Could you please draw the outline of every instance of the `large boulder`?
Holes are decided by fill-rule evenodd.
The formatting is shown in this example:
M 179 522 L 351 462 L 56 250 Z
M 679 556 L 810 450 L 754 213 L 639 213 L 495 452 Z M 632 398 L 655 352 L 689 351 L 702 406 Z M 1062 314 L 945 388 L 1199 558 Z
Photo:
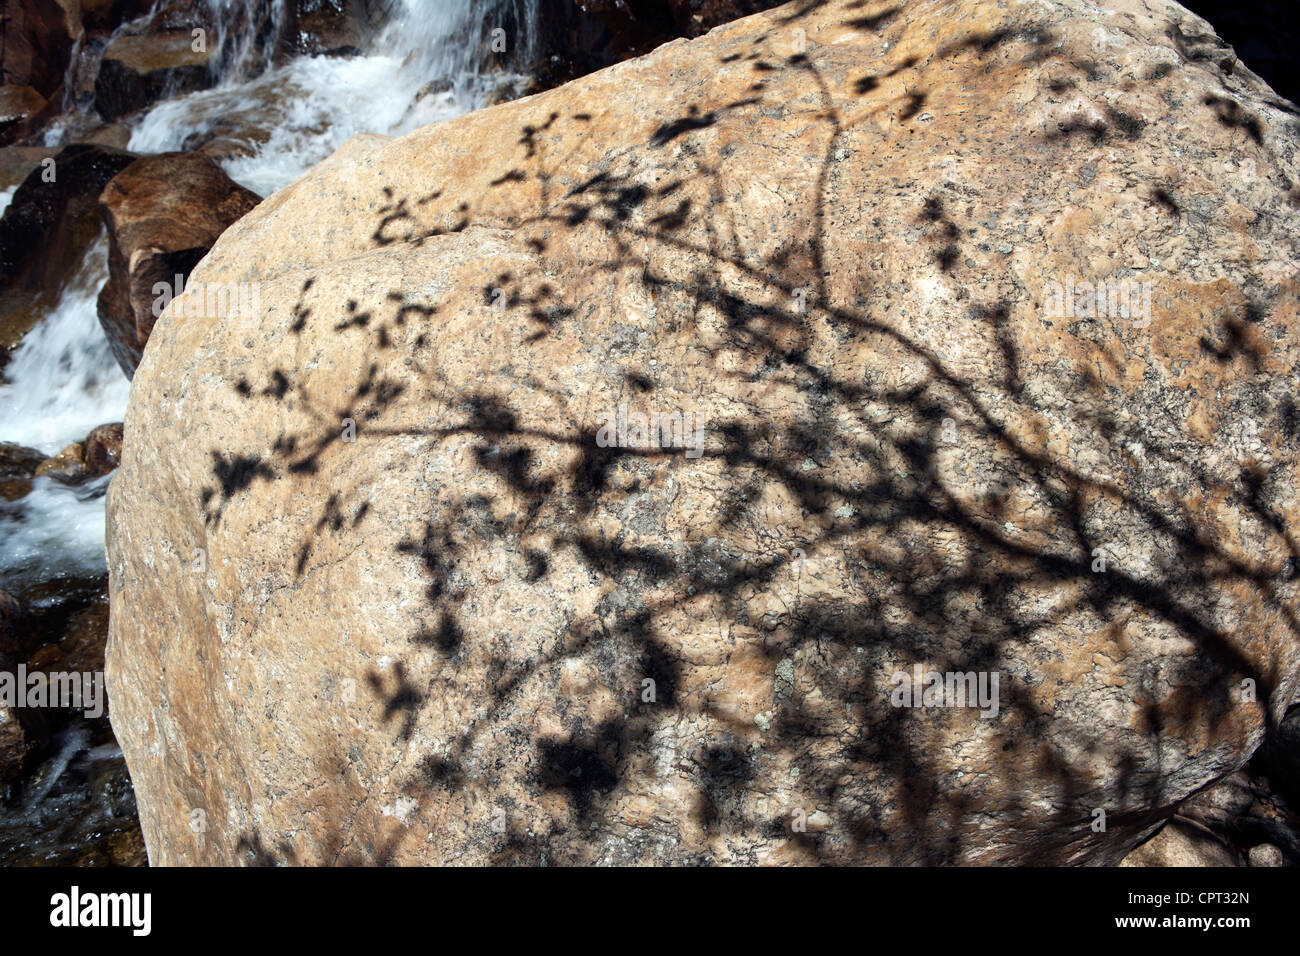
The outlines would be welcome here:
M 360 136 L 224 232 L 190 282 L 256 284 L 263 309 L 255 324 L 192 317 L 184 295 L 158 321 L 131 390 L 121 465 L 109 490 L 110 698 L 154 864 L 260 862 L 1115 863 L 1166 822 L 1183 799 L 1242 765 L 1297 694 L 1300 442 L 1296 120 L 1250 71 L 1223 58 L 1209 25 L 1168 0 L 1020 4 L 840 1 L 777 7 L 545 93 L 392 139 Z M 652 442 L 639 415 L 683 416 L 667 438 Z
M 182 288 L 191 271 L 221 233 L 260 201 L 257 195 L 235 183 L 216 163 L 206 156 L 177 152 L 144 157 L 129 165 L 105 186 L 101 199 L 109 234 L 109 277 L 98 298 L 98 316 L 114 354 L 128 378 L 134 372 L 161 308 Z

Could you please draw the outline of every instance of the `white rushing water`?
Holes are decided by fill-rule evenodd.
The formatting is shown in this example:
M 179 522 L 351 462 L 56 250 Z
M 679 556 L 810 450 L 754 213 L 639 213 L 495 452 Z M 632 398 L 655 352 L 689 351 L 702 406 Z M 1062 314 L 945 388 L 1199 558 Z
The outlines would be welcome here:
M 239 144 L 219 161 L 233 179 L 264 197 L 289 183 L 337 149 L 349 137 L 362 131 L 396 135 L 481 107 L 503 87 L 517 86 L 524 78 L 493 71 L 489 66 L 490 43 L 505 44 L 521 63 L 531 59 L 530 51 L 512 46 L 528 39 L 494 32 L 514 14 L 531 23 L 537 0 L 393 0 L 389 22 L 366 39 L 364 55 L 349 57 L 303 56 L 267 69 L 270 48 L 254 42 L 256 31 L 238 28 L 243 14 L 256 8 L 277 27 L 284 12 L 282 0 L 204 0 L 219 24 L 215 44 L 223 71 L 214 88 L 159 103 L 136 120 L 128 148 L 141 154 L 177 150 L 216 137 Z M 5 369 L 0 386 L 0 438 L 53 454 L 100 424 L 122 420 L 129 384 L 113 359 L 97 320 L 95 299 L 107 275 L 106 240 L 100 236 L 59 301 L 27 335 Z M 73 489 L 41 477 L 27 496 L 13 503 L 0 501 L 0 587 L 21 587 L 56 576 L 103 573 L 103 480 Z M 61 123 L 49 132 L 46 143 L 53 146 L 74 123 Z M 10 190 L 0 193 L 0 213 L 13 196 Z
M 32 491 L 17 502 L 0 501 L 0 555 L 4 562 L 0 583 L 6 590 L 18 591 L 36 584 L 62 578 L 86 578 L 103 574 L 106 569 L 104 550 L 105 517 L 103 496 L 110 476 L 75 487 L 68 487 L 48 477 L 35 478 Z
M 107 237 L 102 234 L 90 247 L 77 273 L 72 277 L 55 307 L 26 335 L 4 370 L 4 380 L 0 385 L 0 405 L 4 423 L 0 438 L 52 454 L 83 437 L 97 425 L 120 420 L 127 399 L 129 383 L 112 354 L 97 318 L 96 298 L 107 277 Z
M 107 239 L 103 234 L 92 244 L 76 274 L 68 281 L 58 304 L 26 335 L 8 363 L 0 387 L 0 439 L 31 447 L 50 455 L 85 437 L 96 425 L 121 420 L 128 393 L 128 382 L 111 353 L 97 318 L 95 300 L 107 274 Z M 104 572 L 104 480 L 70 488 L 44 476 L 35 480 L 31 492 L 17 502 L 0 502 L 0 587 L 20 588 L 59 576 L 86 576 Z
M 216 87 L 160 104 L 151 110 L 134 130 L 128 148 L 141 152 L 175 151 L 212 135 L 236 141 L 249 153 L 220 160 L 230 177 L 263 197 L 284 186 L 335 151 L 348 137 L 361 132 L 397 135 L 482 107 L 499 88 L 518 87 L 524 77 L 491 72 L 485 66 L 495 23 L 502 22 L 518 0 L 395 0 L 394 18 L 369 41 L 367 55 L 356 57 L 304 56 L 245 80 L 258 56 L 249 39 L 220 30 L 216 47 L 233 47 L 227 76 Z M 241 0 L 208 0 L 222 24 L 233 20 L 232 6 Z M 495 39 L 506 46 L 528 40 L 501 35 Z M 536 0 L 528 0 L 518 8 L 531 17 Z

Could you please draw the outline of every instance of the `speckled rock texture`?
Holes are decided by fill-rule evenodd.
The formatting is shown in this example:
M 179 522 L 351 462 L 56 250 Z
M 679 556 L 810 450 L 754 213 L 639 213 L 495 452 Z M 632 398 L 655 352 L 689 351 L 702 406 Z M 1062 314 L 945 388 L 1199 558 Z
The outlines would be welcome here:
M 1167 0 L 1015 2 L 838 0 L 784 5 L 541 94 L 393 139 L 360 137 L 222 233 L 191 281 L 260 284 L 261 320 L 235 324 L 162 314 L 134 379 L 120 468 L 109 490 L 110 712 L 136 787 L 152 863 L 1115 863 L 1168 818 L 1179 801 L 1243 764 L 1297 693 L 1297 617 L 1297 117 L 1191 14 Z M 903 698 L 915 669 L 998 686 L 990 707 L 954 695 Z M 703 429 L 655 446 L 635 429 L 638 414 L 679 412 Z

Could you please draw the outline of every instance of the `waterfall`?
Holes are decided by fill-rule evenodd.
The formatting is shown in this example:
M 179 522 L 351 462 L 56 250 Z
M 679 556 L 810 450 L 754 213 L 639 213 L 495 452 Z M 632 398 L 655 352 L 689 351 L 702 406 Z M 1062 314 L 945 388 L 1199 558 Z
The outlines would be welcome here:
M 210 37 L 215 75 L 213 88 L 160 102 L 134 120 L 129 148 L 142 154 L 196 148 L 217 141 L 227 147 L 212 154 L 232 178 L 263 196 L 291 182 L 357 132 L 398 134 L 481 107 L 498 95 L 522 88 L 524 70 L 535 59 L 537 0 L 342 0 L 381 9 L 362 25 L 362 53 L 354 56 L 280 55 L 286 30 L 292 29 L 289 0 L 202 0 L 216 27 Z M 82 439 L 93 426 L 122 419 L 128 391 L 97 322 L 95 296 L 108 275 L 103 235 L 89 247 L 78 274 L 18 347 L 0 380 L 0 441 L 15 441 L 51 453 Z M 42 477 L 24 499 L 0 504 L 0 587 L 20 587 L 52 577 L 104 573 L 102 482 L 74 490 Z M 52 146 L 89 119 L 90 104 L 79 104 L 79 118 L 62 121 L 46 138 Z M 159 8 L 117 31 L 143 32 Z
M 494 60 L 516 71 L 526 69 L 537 56 L 537 0 L 393 0 L 394 15 L 375 39 L 374 50 L 402 58 L 409 68 L 427 80 L 446 79 L 468 85 L 482 82 Z M 502 52 L 494 57 L 494 43 Z
M 388 0 L 386 21 L 366 31 L 362 56 L 299 56 L 272 66 L 272 50 L 256 31 L 241 39 L 236 25 L 261 22 L 265 36 L 285 30 L 282 0 L 206 0 L 223 25 L 218 31 L 220 74 L 216 87 L 159 104 L 138 122 L 128 147 L 141 153 L 192 149 L 216 138 L 233 146 L 219 160 L 231 178 L 262 196 L 282 187 L 333 152 L 346 138 L 360 132 L 399 134 L 485 106 L 495 95 L 520 91 L 526 79 L 522 71 L 535 57 L 537 0 Z
M 232 84 L 255 76 L 274 60 L 286 26 L 286 0 L 202 0 L 214 24 L 214 34 L 211 40 L 211 65 L 219 83 Z
M 367 14 L 365 0 L 340 0 L 363 34 L 363 53 L 396 57 L 415 73 L 430 81 L 482 76 L 490 61 L 520 69 L 530 64 L 536 49 L 535 31 L 529 28 L 536 22 L 538 0 L 387 0 L 374 4 L 380 10 Z M 214 25 L 212 60 L 219 84 L 228 85 L 249 80 L 277 61 L 279 52 L 292 27 L 292 10 L 286 0 L 202 0 Z

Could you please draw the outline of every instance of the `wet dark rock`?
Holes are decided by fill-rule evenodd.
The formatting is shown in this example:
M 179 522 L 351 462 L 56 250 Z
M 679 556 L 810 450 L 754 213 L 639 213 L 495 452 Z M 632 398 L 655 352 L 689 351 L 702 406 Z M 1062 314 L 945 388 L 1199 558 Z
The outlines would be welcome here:
M 0 865 L 145 865 L 146 859 L 131 782 L 105 713 L 96 716 L 57 707 L 0 709 Z M 0 591 L 0 638 L 10 611 L 19 616 L 23 637 L 17 642 L 0 643 L 0 668 L 12 670 L 21 661 L 31 671 L 103 674 L 109 607 L 102 579 L 47 582 L 24 593 L 29 611 L 14 597 Z
M 7 442 L 0 442 L 0 498 L 10 501 L 18 500 L 26 495 L 31 489 L 31 480 L 35 475 L 36 470 L 47 457 L 38 450 Z
M 1256 759 L 1263 772 L 1267 774 L 1274 785 L 1286 798 L 1292 807 L 1300 809 L 1300 703 L 1292 707 L 1266 742 Z
M 85 439 L 85 453 L 84 460 L 88 476 L 92 478 L 100 477 L 113 471 L 120 463 L 123 428 L 122 423 L 113 423 L 99 426 L 90 432 Z
M 698 36 L 723 23 L 777 6 L 784 0 L 665 0 L 680 35 L 690 37 Z
M 297 0 L 290 8 L 291 21 L 286 31 L 284 52 L 292 53 L 338 55 L 351 55 L 359 53 L 367 32 L 358 0 Z
M 114 354 L 127 376 L 133 375 L 151 331 L 169 296 L 159 293 L 159 283 L 178 293 L 177 276 L 183 281 L 224 230 L 259 203 L 259 196 L 233 182 L 217 164 L 205 156 L 186 153 L 168 153 L 140 159 L 125 169 L 105 187 L 101 200 L 109 230 L 109 277 L 98 299 L 98 316 Z
M 9 442 L 0 442 L 0 478 L 32 477 L 38 465 L 48 457 L 36 449 Z
M 61 483 L 71 485 L 78 484 L 89 477 L 85 464 L 85 446 L 81 443 L 75 441 L 41 463 L 36 469 L 35 477 L 48 477 Z
M 12 347 L 57 298 L 91 243 L 103 227 L 98 201 L 100 192 L 110 179 L 136 159 L 133 154 L 106 146 L 77 144 L 65 147 L 51 157 L 41 157 L 20 185 L 0 221 L 0 343 Z M 35 155 L 23 152 L 23 162 Z
M 196 28 L 201 28 L 208 32 L 208 39 L 212 38 L 211 32 L 215 26 L 215 20 L 212 13 L 212 9 L 205 0 L 173 0 L 157 12 L 151 24 L 152 29 L 159 32 L 180 31 L 191 31 Z M 145 2 L 147 10 L 148 0 L 137 0 L 137 2 Z
M 0 793 L 12 782 L 20 776 L 28 747 L 25 734 L 13 708 L 0 707 Z
M 20 627 L 26 612 L 23 604 L 18 598 L 6 591 L 0 589 L 0 667 L 7 667 L 12 660 L 19 655 L 21 648 L 18 640 Z
M 72 609 L 60 608 L 61 613 L 48 615 L 42 622 L 32 615 L 33 631 L 28 644 L 40 642 L 36 648 L 10 658 L 24 663 L 27 673 L 94 675 L 102 675 L 109 620 L 109 609 L 106 596 L 99 592 L 90 602 Z M 16 711 L 29 747 L 45 747 L 73 721 L 84 716 L 93 732 L 101 739 L 112 739 L 107 725 L 106 696 L 100 698 L 101 712 L 95 714 L 92 702 L 87 700 L 82 710 L 67 709 L 51 699 L 45 707 L 28 707 Z
M 26 756 L 23 777 L 10 783 L 7 796 L 0 802 L 0 866 L 31 865 L 56 866 L 146 866 L 145 848 L 136 815 L 135 797 L 128 771 L 107 730 L 107 722 L 75 718 L 40 748 L 31 748 Z
M 634 0 L 630 4 L 617 0 L 597 0 L 579 5 L 562 0 L 540 0 L 537 21 L 539 59 L 530 69 L 535 89 L 545 90 L 627 58 L 646 52 L 678 35 L 668 5 L 660 0 Z
M 263 126 L 258 124 L 248 112 L 240 112 L 219 118 L 210 125 L 187 136 L 182 145 L 183 151 L 199 153 L 220 164 L 231 158 L 255 155 L 259 148 L 269 140 L 271 132 Z
M 147 13 L 152 5 L 151 0 L 80 0 L 79 5 L 81 22 L 88 33 L 93 34 L 112 31 L 117 26 Z M 180 4 L 172 2 L 166 5 L 164 10 Z
M 88 103 L 93 100 L 95 82 L 104 48 L 106 42 L 92 40 L 85 43 L 74 52 L 72 63 L 65 79 L 65 91 L 79 104 Z
M 1250 849 L 1262 843 L 1272 844 L 1290 865 L 1300 865 L 1300 820 L 1288 799 L 1276 784 L 1277 778 L 1270 776 L 1274 766 L 1268 762 L 1266 750 L 1261 750 L 1246 766 L 1193 795 L 1178 807 L 1176 818 L 1232 848 L 1240 864 L 1245 865 Z
M 125 150 L 129 142 L 131 133 L 130 127 L 121 121 L 96 127 L 78 138 L 78 142 L 97 145 L 101 145 Z
M 533 91 L 548 89 L 630 57 L 641 55 L 677 37 L 696 37 L 725 22 L 775 7 L 782 0 L 590 0 L 578 5 L 565 0 L 540 0 L 537 22 L 539 57 L 535 63 L 526 65 L 532 79 Z
M 62 627 L 58 642 L 45 645 L 28 658 L 28 671 L 99 672 L 103 670 L 105 650 L 109 621 L 109 604 L 105 595 L 99 595 L 92 603 L 71 613 Z
M 1181 815 L 1211 829 L 1225 832 L 1236 819 L 1248 813 L 1257 796 L 1255 783 L 1247 772 L 1242 770 L 1228 776 L 1194 795 L 1183 804 L 1180 810 Z
M 122 434 L 121 422 L 96 427 L 83 441 L 71 443 L 53 455 L 47 456 L 36 450 L 9 443 L 0 443 L 0 496 L 8 500 L 18 500 L 30 491 L 32 478 L 47 477 L 67 485 L 78 485 L 89 480 L 107 475 L 115 469 L 120 461 Z
M 106 584 L 104 577 L 55 577 L 16 591 L 12 596 L 20 608 L 14 619 L 10 637 L 0 644 L 0 660 L 8 660 L 11 667 L 20 662 L 29 661 L 44 648 L 61 645 L 71 635 L 80 635 L 70 647 L 85 645 L 86 628 L 100 627 L 99 642 L 104 643 L 103 627 L 107 625 L 107 617 L 96 610 L 107 603 Z M 79 652 L 71 656 L 85 658 L 86 654 Z
M 3 30 L 0 34 L 0 84 L 29 86 L 48 99 L 60 88 L 76 34 L 68 15 L 56 0 L 7 0 L 3 12 Z
M 113 41 L 105 51 L 95 83 L 95 108 L 106 120 L 114 120 L 143 108 L 159 100 L 205 88 L 213 83 L 213 75 L 209 69 L 209 52 L 194 50 L 195 41 L 189 30 L 157 35 L 123 36 Z

